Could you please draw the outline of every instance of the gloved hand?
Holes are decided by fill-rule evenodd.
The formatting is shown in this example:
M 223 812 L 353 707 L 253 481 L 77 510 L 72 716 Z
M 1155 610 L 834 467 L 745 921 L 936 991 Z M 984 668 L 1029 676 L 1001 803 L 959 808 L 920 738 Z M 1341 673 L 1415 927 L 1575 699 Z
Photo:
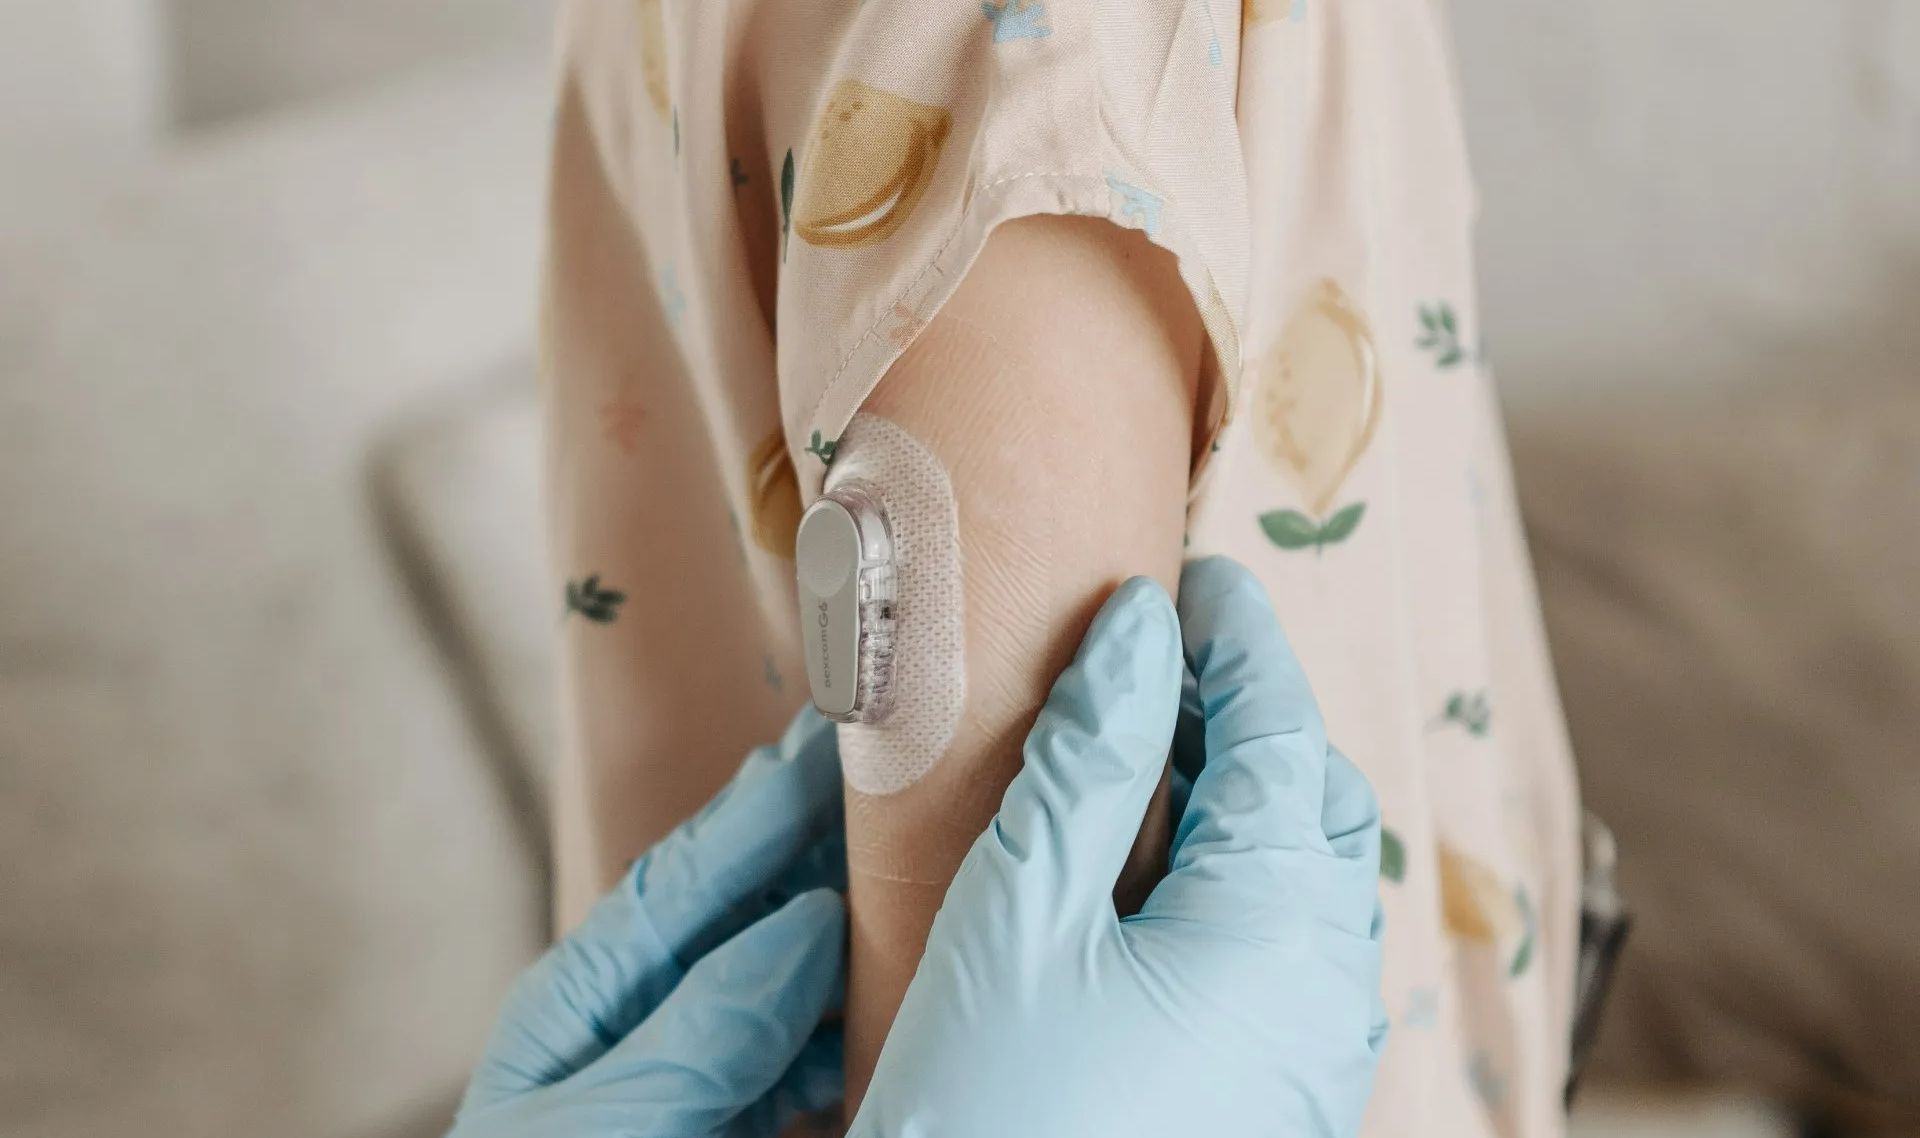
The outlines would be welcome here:
M 1178 613 L 1156 582 L 1131 579 L 1108 601 L 1038 717 L 999 813 L 965 858 L 931 930 L 927 950 L 893 1025 L 848 1138 L 1061 1138 L 1065 1136 L 1349 1136 L 1357 1131 L 1388 1024 L 1379 993 L 1381 919 L 1377 898 L 1379 812 L 1367 780 L 1328 744 L 1315 701 L 1258 582 L 1230 560 L 1212 559 L 1191 564 L 1182 576 Z M 1170 871 L 1137 915 L 1117 919 L 1109 894 L 1167 757 L 1181 700 L 1183 639 L 1197 681 L 1205 754 L 1174 835 Z
M 714 801 L 637 861 L 619 887 L 597 904 L 581 927 L 552 948 L 516 982 L 460 1109 L 450 1138 L 607 1138 L 774 1137 L 798 1113 L 823 1109 L 841 1100 L 843 1084 L 839 1032 L 820 1023 L 842 991 L 845 867 L 840 768 L 832 725 L 809 709 L 795 719 L 778 746 L 758 747 Z

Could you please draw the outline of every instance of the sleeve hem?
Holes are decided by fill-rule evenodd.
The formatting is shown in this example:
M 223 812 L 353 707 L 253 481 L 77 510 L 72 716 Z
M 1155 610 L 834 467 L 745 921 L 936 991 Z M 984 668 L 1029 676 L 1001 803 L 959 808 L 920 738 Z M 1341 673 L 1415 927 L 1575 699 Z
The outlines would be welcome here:
M 955 229 L 905 288 L 885 301 L 880 315 L 855 335 L 816 399 L 788 419 L 788 439 L 801 479 L 802 498 L 810 502 L 822 492 L 825 465 L 803 460 L 816 431 L 822 440 L 836 439 L 888 369 L 953 294 L 997 225 L 1020 217 L 1042 215 L 1092 216 L 1138 231 L 1173 254 L 1205 328 L 1208 347 L 1201 369 L 1202 412 L 1207 418 L 1189 478 L 1189 501 L 1199 493 L 1219 433 L 1231 418 L 1241 385 L 1240 319 L 1224 297 L 1239 292 L 1215 273 L 1162 195 L 1116 168 L 1100 173 L 1037 171 L 1008 174 L 977 185 Z

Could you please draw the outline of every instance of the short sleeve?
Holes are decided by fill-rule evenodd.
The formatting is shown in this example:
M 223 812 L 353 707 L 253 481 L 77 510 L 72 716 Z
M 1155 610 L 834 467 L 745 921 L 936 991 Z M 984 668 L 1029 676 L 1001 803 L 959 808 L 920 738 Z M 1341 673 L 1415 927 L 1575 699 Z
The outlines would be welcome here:
M 985 0 L 976 4 L 870 4 L 852 7 L 837 21 L 821 19 L 821 5 L 760 5 L 743 36 L 780 60 L 761 71 L 770 170 L 779 171 L 777 350 L 782 417 L 805 500 L 818 494 L 831 444 L 884 373 L 952 294 L 996 224 L 1039 214 L 1099 216 L 1140 232 L 1175 255 L 1208 336 L 1200 380 L 1209 430 L 1223 423 L 1238 385 L 1249 244 L 1246 186 L 1235 113 L 1240 14 L 1232 4 L 1141 5 L 1075 0 Z M 1209 449 L 1203 445 L 1195 467 L 1196 485 Z

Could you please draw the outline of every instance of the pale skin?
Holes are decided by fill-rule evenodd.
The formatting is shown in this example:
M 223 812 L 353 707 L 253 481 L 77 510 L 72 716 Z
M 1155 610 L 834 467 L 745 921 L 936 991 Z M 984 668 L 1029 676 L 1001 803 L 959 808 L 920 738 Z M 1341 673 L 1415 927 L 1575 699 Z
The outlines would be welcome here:
M 847 1016 L 848 1111 L 856 1108 L 951 875 L 1020 764 L 1020 743 L 1105 596 L 1129 575 L 1152 575 L 1172 592 L 1178 585 L 1204 332 L 1170 255 L 1138 234 L 1097 219 L 1050 216 L 1018 219 L 996 228 L 954 295 L 876 387 L 862 410 L 886 417 L 918 438 L 946 466 L 958 505 L 965 614 L 966 695 L 961 725 L 937 766 L 919 784 L 880 799 L 848 792 L 850 971 Z M 1134 905 L 1164 864 L 1168 827 L 1163 796 L 1149 816 L 1116 903 Z
M 847 1012 L 848 1117 L 859 1101 L 954 868 L 996 809 L 1032 720 L 1102 602 L 1123 579 L 1144 573 L 1177 590 L 1205 333 L 1171 255 L 1137 233 L 1096 218 L 1037 216 L 997 226 L 958 288 L 861 407 L 914 435 L 946 467 L 958 505 L 965 618 L 966 695 L 961 724 L 937 766 L 917 785 L 885 798 L 848 794 L 850 965 Z M 555 794 L 556 919 L 564 929 L 650 844 L 715 793 L 749 746 L 777 737 L 793 698 L 772 699 L 757 680 L 758 645 L 715 643 L 666 600 L 691 590 L 675 573 L 735 572 L 731 565 L 662 557 L 634 567 L 620 626 L 670 638 L 640 654 L 575 623 L 568 694 L 578 707 L 564 719 L 588 737 L 568 740 Z M 623 330 L 611 338 L 550 336 L 552 343 L 601 343 L 608 358 L 549 360 L 557 374 L 641 366 L 660 333 L 632 317 L 647 310 L 638 276 L 605 294 L 548 306 L 548 319 Z M 712 465 L 699 442 L 686 438 L 625 456 L 618 470 L 577 469 L 573 477 L 651 480 L 719 498 L 682 474 Z M 556 209 L 555 258 L 620 260 L 601 240 L 616 203 L 598 200 Z M 1169 825 L 1162 797 L 1148 813 L 1133 863 L 1115 893 L 1120 908 L 1134 906 L 1164 867 Z M 633 495 L 619 528 L 651 526 L 647 495 Z M 716 500 L 708 548 L 725 548 L 725 508 Z M 605 518 L 580 526 L 584 541 L 603 531 Z M 564 130 L 557 163 L 570 161 Z
M 563 623 L 563 738 L 553 791 L 554 911 L 558 930 L 573 928 L 594 901 L 621 879 L 632 860 L 712 798 L 750 747 L 776 738 L 794 711 L 794 694 L 772 692 L 761 682 L 764 642 L 750 623 L 690 620 L 676 598 L 697 594 L 719 578 L 743 596 L 752 588 L 740 559 L 730 556 L 729 501 L 720 479 L 686 477 L 717 465 L 711 442 L 697 433 L 647 429 L 647 423 L 698 419 L 696 396 L 688 384 L 654 383 L 635 401 L 647 415 L 629 448 L 606 446 L 607 416 L 625 405 L 610 396 L 627 377 L 648 375 L 659 367 L 660 345 L 670 338 L 644 252 L 606 175 L 574 86 L 566 87 L 557 112 L 543 322 L 553 501 L 564 504 L 549 519 L 570 577 L 621 566 L 609 584 L 625 596 L 617 622 L 602 626 L 573 616 Z M 607 485 L 672 488 L 672 493 L 589 493 Z M 679 534 L 680 548 L 662 548 L 661 533 Z M 691 556 L 689 551 L 723 551 L 717 556 Z M 648 556 L 627 555 L 637 544 Z

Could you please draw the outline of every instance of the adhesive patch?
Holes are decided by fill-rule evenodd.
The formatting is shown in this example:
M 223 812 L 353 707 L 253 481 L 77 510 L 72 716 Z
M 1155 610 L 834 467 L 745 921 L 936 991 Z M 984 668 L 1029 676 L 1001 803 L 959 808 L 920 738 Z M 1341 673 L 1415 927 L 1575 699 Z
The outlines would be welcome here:
M 858 412 L 839 438 L 825 484 L 827 490 L 853 478 L 880 488 L 893 542 L 896 590 L 891 713 L 879 724 L 847 723 L 838 727 L 844 777 L 853 790 L 881 796 L 907 789 L 928 772 L 945 751 L 960 720 L 965 694 L 964 626 L 958 510 L 947 473 L 937 458 L 907 431 L 882 416 Z

